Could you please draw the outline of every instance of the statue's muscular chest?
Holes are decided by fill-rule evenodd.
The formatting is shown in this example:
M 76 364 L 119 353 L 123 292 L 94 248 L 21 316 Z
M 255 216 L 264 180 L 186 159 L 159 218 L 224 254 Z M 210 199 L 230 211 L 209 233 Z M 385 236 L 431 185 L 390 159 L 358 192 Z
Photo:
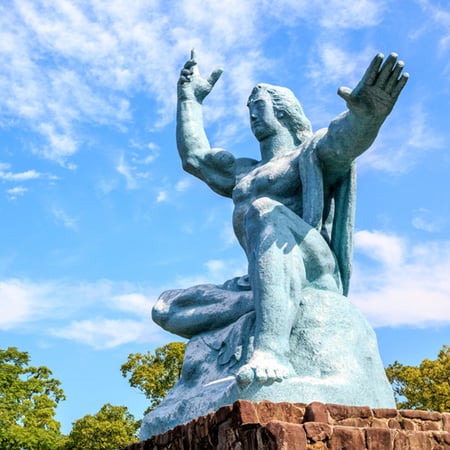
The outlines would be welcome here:
M 236 185 L 233 191 L 233 199 L 236 204 L 264 196 L 282 201 L 289 198 L 294 195 L 298 194 L 301 188 L 298 167 L 298 153 L 290 153 L 290 154 L 274 158 L 264 163 L 259 163 L 249 170 L 237 177 Z

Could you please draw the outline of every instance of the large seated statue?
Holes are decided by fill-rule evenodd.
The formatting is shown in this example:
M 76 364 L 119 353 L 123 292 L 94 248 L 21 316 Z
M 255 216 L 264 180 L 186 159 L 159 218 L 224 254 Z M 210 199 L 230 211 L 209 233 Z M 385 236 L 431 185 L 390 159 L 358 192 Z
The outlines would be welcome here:
M 260 83 L 252 91 L 248 101 L 251 128 L 260 145 L 261 159 L 237 158 L 227 151 L 210 148 L 203 126 L 202 103 L 223 72 L 218 68 L 207 80 L 200 76 L 194 50 L 181 72 L 178 86 L 177 145 L 184 169 L 202 180 L 218 194 L 231 198 L 234 204 L 233 225 L 236 236 L 247 257 L 248 274 L 219 285 L 203 285 L 163 292 L 153 310 L 153 320 L 166 330 L 189 339 L 181 379 L 158 408 L 144 418 L 140 435 L 143 439 L 239 399 L 303 402 L 317 401 L 376 407 L 395 407 L 392 391 L 384 373 L 373 330 L 347 297 L 351 270 L 356 183 L 355 178 L 355 159 L 371 145 L 408 79 L 396 55 L 376 55 L 355 90 L 340 88 L 338 93 L 346 102 L 348 109 L 332 121 L 328 128 L 313 132 L 299 102 L 289 89 Z

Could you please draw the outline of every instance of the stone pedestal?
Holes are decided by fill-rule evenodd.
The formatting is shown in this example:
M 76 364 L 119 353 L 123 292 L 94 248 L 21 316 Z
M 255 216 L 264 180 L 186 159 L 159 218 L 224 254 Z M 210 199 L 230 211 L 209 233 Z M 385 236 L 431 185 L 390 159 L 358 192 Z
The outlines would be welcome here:
M 178 426 L 173 429 L 144 441 L 129 446 L 125 450 L 205 450 L 209 449 L 230 450 L 248 450 L 258 449 L 276 450 L 427 450 L 450 449 L 450 413 L 442 413 L 413 410 L 379 409 L 314 402 L 310 404 L 290 403 L 254 402 L 239 400 L 232 405 L 222 407 L 217 411 Z

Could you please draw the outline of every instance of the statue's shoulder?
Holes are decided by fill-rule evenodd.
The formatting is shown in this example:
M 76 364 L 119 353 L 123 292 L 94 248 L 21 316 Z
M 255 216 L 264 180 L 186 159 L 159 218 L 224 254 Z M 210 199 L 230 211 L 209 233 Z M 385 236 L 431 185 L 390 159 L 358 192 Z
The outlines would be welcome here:
M 238 174 L 242 174 L 247 172 L 253 169 L 259 162 L 259 161 L 252 158 L 248 158 L 244 157 L 245 158 L 236 158 L 235 165 L 237 175 Z

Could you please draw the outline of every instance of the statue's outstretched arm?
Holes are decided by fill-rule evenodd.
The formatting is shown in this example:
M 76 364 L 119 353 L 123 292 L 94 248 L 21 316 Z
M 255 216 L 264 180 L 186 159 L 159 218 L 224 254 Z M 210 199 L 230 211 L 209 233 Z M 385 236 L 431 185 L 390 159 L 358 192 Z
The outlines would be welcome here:
M 327 131 L 323 134 L 316 147 L 319 157 L 327 169 L 334 171 L 333 166 L 342 169 L 347 169 L 355 158 L 367 150 L 374 140 L 382 124 L 393 108 L 399 96 L 409 77 L 408 73 L 402 73 L 404 66 L 403 61 L 399 61 L 396 53 L 391 53 L 383 63 L 384 56 L 378 53 L 369 66 L 361 80 L 353 90 L 347 87 L 339 88 L 338 93 L 346 102 L 348 110 L 340 115 L 332 121 Z
M 222 69 L 215 69 L 207 80 L 201 77 L 198 69 L 195 50 L 191 50 L 191 57 L 184 65 L 178 82 L 177 129 L 176 133 L 178 150 L 185 170 L 204 181 L 216 192 L 230 198 L 235 181 L 235 159 L 231 153 L 223 150 L 211 149 L 204 129 L 202 111 L 202 103 L 205 97 L 209 94 L 222 73 Z

